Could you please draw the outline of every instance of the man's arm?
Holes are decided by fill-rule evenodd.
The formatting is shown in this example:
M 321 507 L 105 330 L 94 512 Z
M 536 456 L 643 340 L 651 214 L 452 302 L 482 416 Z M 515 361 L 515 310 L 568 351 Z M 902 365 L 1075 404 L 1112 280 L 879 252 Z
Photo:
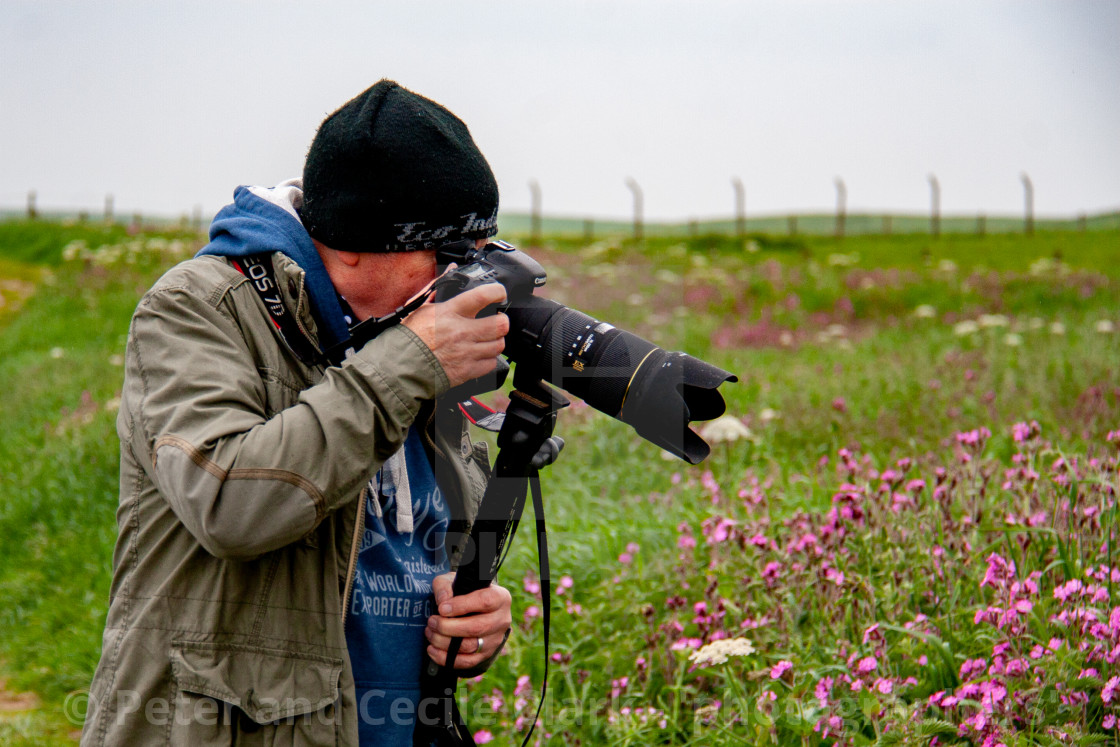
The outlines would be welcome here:
M 264 383 L 240 330 L 228 313 L 182 288 L 169 287 L 150 293 L 137 309 L 130 334 L 129 375 L 139 389 L 139 431 L 132 442 L 151 457 L 150 475 L 183 523 L 209 552 L 219 557 L 246 559 L 285 545 L 309 533 L 330 512 L 353 499 L 360 485 L 400 446 L 423 401 L 436 397 L 451 385 L 438 356 L 415 332 L 401 325 L 386 331 L 339 367 L 329 368 L 322 381 L 300 393 L 298 403 L 269 418 L 264 409 Z

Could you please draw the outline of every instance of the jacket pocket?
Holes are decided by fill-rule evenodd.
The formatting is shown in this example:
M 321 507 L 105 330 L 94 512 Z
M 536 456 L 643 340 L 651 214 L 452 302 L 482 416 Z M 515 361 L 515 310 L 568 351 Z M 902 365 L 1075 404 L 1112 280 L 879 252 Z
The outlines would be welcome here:
M 343 660 L 256 647 L 192 642 L 179 642 L 172 645 L 171 664 L 175 693 L 169 741 L 172 746 L 286 745 L 307 747 L 338 744 L 341 724 L 338 711 L 339 683 Z

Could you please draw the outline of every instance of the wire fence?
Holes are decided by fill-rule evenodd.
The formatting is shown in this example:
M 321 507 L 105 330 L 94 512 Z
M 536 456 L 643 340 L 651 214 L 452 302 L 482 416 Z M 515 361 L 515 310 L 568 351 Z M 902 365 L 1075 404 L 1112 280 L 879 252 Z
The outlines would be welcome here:
M 541 185 L 535 180 L 529 181 L 530 213 L 502 212 L 499 218 L 503 233 L 520 235 L 537 244 L 544 235 L 580 236 L 589 241 L 608 236 L 627 236 L 640 241 L 647 236 L 672 236 L 693 237 L 711 235 L 746 237 L 752 235 L 821 236 L 927 234 L 935 238 L 945 234 L 1019 233 L 1029 235 L 1037 231 L 1091 231 L 1120 229 L 1120 210 L 1062 218 L 1035 216 L 1033 184 L 1027 174 L 1020 176 L 1024 189 L 1024 210 L 1021 216 L 976 214 L 972 215 L 941 215 L 941 188 L 936 176 L 930 175 L 931 202 L 929 214 L 848 212 L 846 186 L 842 178 L 835 179 L 837 198 L 835 211 L 828 213 L 761 215 L 747 216 L 745 191 L 741 180 L 733 177 L 734 214 L 726 218 L 665 222 L 645 220 L 642 187 L 631 177 L 625 183 L 633 198 L 633 216 L 630 221 L 544 215 Z M 115 212 L 113 195 L 107 195 L 99 209 L 40 210 L 37 191 L 29 191 L 24 208 L 0 209 L 0 219 L 24 218 L 124 224 L 137 230 L 152 227 L 204 232 L 210 219 L 198 205 L 176 217 L 130 213 L 122 215 Z

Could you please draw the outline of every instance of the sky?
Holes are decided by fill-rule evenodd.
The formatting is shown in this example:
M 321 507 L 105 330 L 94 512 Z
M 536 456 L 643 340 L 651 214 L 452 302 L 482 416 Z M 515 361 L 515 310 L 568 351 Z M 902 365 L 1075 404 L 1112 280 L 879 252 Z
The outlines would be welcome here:
M 22 208 L 33 189 L 40 209 L 85 209 L 97 215 L 111 193 L 118 214 L 211 214 L 227 203 L 238 184 L 273 184 L 300 173 L 308 145 L 324 116 L 384 76 L 443 104 L 466 121 L 499 180 L 502 211 L 528 211 L 531 180 L 539 183 L 545 215 L 625 219 L 633 210 L 628 178 L 641 185 L 646 219 L 671 221 L 732 216 L 735 206 L 733 178 L 745 186 L 747 215 L 834 210 L 838 177 L 846 184 L 848 212 L 927 212 L 932 174 L 939 181 L 943 214 L 1022 214 L 1027 173 L 1039 216 L 1066 216 L 1120 209 L 1120 5 L 1110 0 L 939 0 L 783 0 L 756 2 L 640 0 L 410 0 L 406 2 L 257 0 L 96 2 L 0 0 L 0 207 Z

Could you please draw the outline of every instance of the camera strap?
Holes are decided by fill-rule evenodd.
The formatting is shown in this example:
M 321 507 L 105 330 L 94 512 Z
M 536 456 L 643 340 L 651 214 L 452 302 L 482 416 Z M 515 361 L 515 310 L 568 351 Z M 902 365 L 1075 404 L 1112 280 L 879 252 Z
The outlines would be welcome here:
M 467 420 L 474 425 L 490 432 L 499 432 L 505 419 L 505 413 L 497 412 L 472 396 L 468 399 L 458 403 L 458 408 Z
M 324 354 L 331 365 L 340 365 L 348 357 L 389 328 L 401 323 L 404 319 L 423 305 L 437 290 L 451 282 L 443 277 L 439 277 L 427 289 L 410 301 L 389 314 L 375 319 L 368 319 L 352 327 L 349 339 L 327 349 Z
M 315 366 L 323 363 L 323 356 L 305 334 L 297 321 L 284 304 L 269 255 L 259 254 L 229 259 L 231 265 L 247 279 L 264 304 L 270 320 L 288 349 L 302 362 L 308 366 Z

